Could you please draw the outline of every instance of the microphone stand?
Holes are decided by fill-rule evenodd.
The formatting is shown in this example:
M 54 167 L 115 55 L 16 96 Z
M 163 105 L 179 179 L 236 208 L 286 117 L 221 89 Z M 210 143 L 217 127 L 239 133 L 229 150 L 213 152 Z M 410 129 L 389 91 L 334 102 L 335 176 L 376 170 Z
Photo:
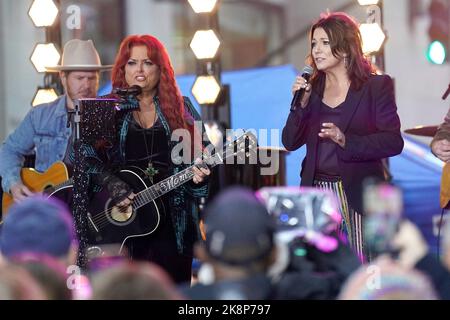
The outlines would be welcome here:
M 82 105 L 79 99 L 74 101 L 74 109 L 68 112 L 71 119 L 72 127 L 74 131 L 73 140 L 74 155 L 73 172 L 73 214 L 75 222 L 75 227 L 79 242 L 79 250 L 77 260 L 77 264 L 80 268 L 84 268 L 87 266 L 86 249 L 88 245 L 87 230 L 88 196 L 87 188 L 88 184 L 88 176 L 86 172 L 86 160 L 82 148 L 83 144 L 81 134 L 80 125 L 82 117 Z
M 442 100 L 446 100 L 447 98 L 450 94 L 450 82 L 446 91 L 442 97 Z

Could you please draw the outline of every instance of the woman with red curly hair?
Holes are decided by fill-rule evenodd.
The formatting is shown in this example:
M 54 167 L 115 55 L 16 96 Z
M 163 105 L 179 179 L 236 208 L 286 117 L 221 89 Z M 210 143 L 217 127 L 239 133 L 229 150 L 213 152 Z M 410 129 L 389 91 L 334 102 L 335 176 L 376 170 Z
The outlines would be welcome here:
M 125 38 L 121 43 L 112 72 L 113 88 L 126 88 L 137 86 L 141 87 L 141 93 L 137 95 L 139 109 L 129 112 L 119 113 L 117 127 L 119 136 L 118 145 L 113 148 L 115 152 L 111 152 L 112 162 L 120 164 L 120 168 L 131 166 L 140 168 L 142 174 L 154 184 L 174 175 L 189 166 L 193 159 L 189 154 L 203 150 L 200 136 L 194 125 L 195 120 L 201 119 L 187 97 L 182 96 L 176 82 L 174 72 L 166 49 L 158 39 L 149 35 L 132 35 Z M 132 238 L 125 243 L 132 259 L 151 261 L 163 267 L 177 283 L 190 281 L 194 242 L 199 239 L 197 203 L 196 199 L 207 196 L 208 189 L 204 179 L 211 172 L 207 167 L 195 166 L 193 170 L 193 181 L 179 186 L 159 198 L 160 202 L 158 206 L 160 220 L 155 231 L 148 235 Z M 139 190 L 107 171 L 102 180 L 116 205 L 126 212 Z M 137 203 L 143 199 L 136 198 Z M 137 215 L 136 219 L 143 219 Z

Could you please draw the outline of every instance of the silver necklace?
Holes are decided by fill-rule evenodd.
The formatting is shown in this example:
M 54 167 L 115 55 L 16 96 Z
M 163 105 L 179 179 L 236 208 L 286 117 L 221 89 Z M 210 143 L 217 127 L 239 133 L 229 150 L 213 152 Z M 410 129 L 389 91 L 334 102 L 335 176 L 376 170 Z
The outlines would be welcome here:
M 142 130 L 146 152 L 147 156 L 149 159 L 147 166 L 147 168 L 143 171 L 153 184 L 153 178 L 157 173 L 158 175 L 159 170 L 154 167 L 152 162 L 151 160 L 151 156 L 153 153 L 153 147 L 155 130 L 154 126 L 156 122 L 156 116 L 157 118 L 156 109 L 155 107 L 155 113 L 153 121 L 152 126 L 147 129 L 152 129 L 151 141 L 150 154 L 149 151 L 148 145 L 147 141 L 146 132 L 145 133 L 146 128 L 144 128 L 143 123 L 141 120 L 139 111 L 137 111 L 138 122 Z

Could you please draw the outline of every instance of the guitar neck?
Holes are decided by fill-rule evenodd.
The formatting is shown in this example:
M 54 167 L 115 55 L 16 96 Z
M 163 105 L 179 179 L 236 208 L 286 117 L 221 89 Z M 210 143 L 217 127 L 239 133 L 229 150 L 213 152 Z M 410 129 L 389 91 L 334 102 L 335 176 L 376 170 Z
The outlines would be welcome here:
M 163 195 L 189 181 L 194 177 L 193 168 L 196 165 L 191 165 L 191 166 L 181 171 L 138 193 L 134 199 L 132 208 L 137 209 L 145 205 Z M 225 160 L 238 154 L 242 153 L 246 154 L 247 150 L 252 148 L 255 149 L 256 145 L 256 138 L 253 134 L 246 133 L 233 142 L 226 146 L 221 152 L 213 154 L 205 161 L 208 165 L 211 168 L 217 165 L 225 162 Z M 249 141 L 249 146 L 244 145 L 247 138 Z M 236 145 L 237 150 L 234 149 Z
M 169 192 L 187 182 L 191 180 L 194 176 L 193 170 L 194 164 L 176 174 L 171 176 L 148 188 L 138 193 L 135 198 L 133 202 L 133 208 L 137 209 L 145 205 L 163 195 Z M 215 164 L 211 165 L 212 168 Z

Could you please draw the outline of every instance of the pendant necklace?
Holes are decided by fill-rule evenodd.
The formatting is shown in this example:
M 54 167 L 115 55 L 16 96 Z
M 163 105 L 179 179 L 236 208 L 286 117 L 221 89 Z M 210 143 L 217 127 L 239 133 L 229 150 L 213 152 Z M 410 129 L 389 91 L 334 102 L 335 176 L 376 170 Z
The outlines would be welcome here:
M 145 174 L 150 180 L 153 184 L 153 177 L 157 174 L 158 174 L 159 170 L 154 167 L 152 161 L 151 162 L 151 157 L 153 153 L 153 147 L 155 130 L 154 126 L 156 122 L 156 116 L 157 118 L 156 110 L 156 106 L 155 109 L 155 114 L 152 125 L 149 129 L 153 130 L 152 131 L 151 138 L 151 147 L 150 154 L 148 147 L 145 127 L 144 127 L 139 114 L 141 112 L 137 111 L 138 121 L 142 129 L 147 157 L 149 158 L 148 164 L 146 169 L 144 171 Z

